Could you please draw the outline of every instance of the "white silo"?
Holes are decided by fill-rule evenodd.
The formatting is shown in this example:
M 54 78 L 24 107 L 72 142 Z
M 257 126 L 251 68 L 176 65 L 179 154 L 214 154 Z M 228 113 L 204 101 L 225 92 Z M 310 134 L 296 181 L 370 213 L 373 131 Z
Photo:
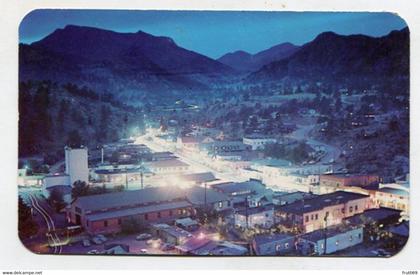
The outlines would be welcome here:
M 83 146 L 79 148 L 75 148 L 65 147 L 65 172 L 69 175 L 70 179 L 70 183 L 73 184 L 74 182 L 79 180 L 88 183 L 89 178 L 88 159 L 88 149 Z

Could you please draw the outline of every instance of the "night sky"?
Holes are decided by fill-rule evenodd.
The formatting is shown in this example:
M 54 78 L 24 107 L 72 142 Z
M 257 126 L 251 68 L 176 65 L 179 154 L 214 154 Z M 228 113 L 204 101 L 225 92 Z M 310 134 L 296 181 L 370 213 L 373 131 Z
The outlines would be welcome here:
M 374 36 L 382 36 L 393 30 L 398 30 L 407 26 L 400 17 L 390 13 L 346 13 L 294 12 L 248 12 L 174 11 L 82 10 L 35 10 L 27 15 L 23 20 L 20 26 L 20 43 L 30 43 L 41 39 L 58 28 L 62 28 L 69 24 L 102 28 L 122 32 L 136 32 L 140 30 L 154 35 L 171 37 L 180 46 L 195 51 L 216 59 L 226 53 L 238 50 L 244 50 L 251 53 L 255 53 L 280 43 L 289 42 L 301 45 L 314 39 L 320 32 L 333 31 L 339 34 L 364 34 Z

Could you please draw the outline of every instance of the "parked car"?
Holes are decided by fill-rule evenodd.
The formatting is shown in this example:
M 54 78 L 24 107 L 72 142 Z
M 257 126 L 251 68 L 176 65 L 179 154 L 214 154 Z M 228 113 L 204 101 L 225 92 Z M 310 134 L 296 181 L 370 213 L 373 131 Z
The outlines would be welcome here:
M 161 250 L 163 251 L 167 251 L 172 250 L 176 247 L 172 244 L 168 243 L 163 243 L 161 246 Z
M 93 250 L 91 250 L 86 253 L 88 254 L 99 254 L 99 251 L 95 249 Z
M 383 249 L 377 249 L 378 256 L 383 256 L 387 257 L 392 256 L 390 255 L 392 254 L 387 251 Z
M 388 252 L 383 249 L 376 249 L 378 250 L 373 250 L 370 252 L 376 256 L 384 257 L 388 257 L 391 256 L 391 253 Z
M 141 233 L 143 234 L 138 234 L 140 235 L 136 236 L 136 240 L 140 241 L 144 240 L 148 240 L 148 239 L 152 238 L 152 235 L 147 233 Z
M 91 246 L 91 241 L 90 243 L 89 239 L 85 239 L 82 241 L 82 245 L 85 247 L 87 247 Z
M 147 254 L 148 253 L 147 249 L 140 249 L 139 254 Z

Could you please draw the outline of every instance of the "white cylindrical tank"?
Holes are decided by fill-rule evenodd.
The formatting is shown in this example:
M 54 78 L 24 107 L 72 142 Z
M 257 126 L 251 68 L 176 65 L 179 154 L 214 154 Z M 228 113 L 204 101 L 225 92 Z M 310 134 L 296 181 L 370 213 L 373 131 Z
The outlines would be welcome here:
M 89 178 L 88 159 L 88 150 L 86 147 L 76 148 L 65 147 L 65 172 L 69 175 L 71 184 L 74 184 L 74 182 L 79 180 L 88 183 Z

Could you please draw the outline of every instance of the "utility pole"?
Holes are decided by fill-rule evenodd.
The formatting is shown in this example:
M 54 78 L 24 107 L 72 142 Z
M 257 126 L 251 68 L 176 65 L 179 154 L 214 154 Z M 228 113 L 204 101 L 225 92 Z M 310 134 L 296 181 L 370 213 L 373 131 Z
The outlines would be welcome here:
M 246 224 L 246 228 L 247 230 L 249 226 L 248 217 L 248 196 L 246 196 L 245 201 L 245 210 Z
M 329 212 L 326 212 L 324 219 L 325 223 L 324 232 L 324 253 L 326 256 L 327 252 L 327 224 Z
M 103 166 L 104 162 L 104 148 L 105 147 L 101 146 L 101 163 Z

